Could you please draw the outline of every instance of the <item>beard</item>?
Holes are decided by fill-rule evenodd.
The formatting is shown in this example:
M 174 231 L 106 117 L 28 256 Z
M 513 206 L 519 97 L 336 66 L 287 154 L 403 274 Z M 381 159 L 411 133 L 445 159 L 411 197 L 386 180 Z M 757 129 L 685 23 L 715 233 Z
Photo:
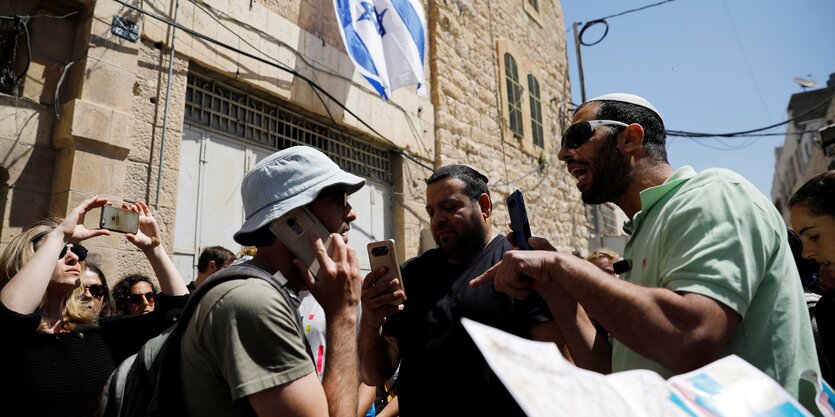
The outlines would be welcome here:
M 608 202 L 614 202 L 626 192 L 633 179 L 634 174 L 626 157 L 617 145 L 617 135 L 610 135 L 603 150 L 597 154 L 597 160 L 593 162 L 592 176 L 593 180 L 585 192 L 581 193 L 582 201 L 586 204 L 600 204 Z
M 477 203 L 475 203 L 467 222 L 454 234 L 453 238 L 443 243 L 434 235 L 434 239 L 439 248 L 446 254 L 448 258 L 456 260 L 464 260 L 472 258 L 480 252 L 484 245 L 487 234 L 486 228 L 482 225 L 481 218 L 481 212 Z

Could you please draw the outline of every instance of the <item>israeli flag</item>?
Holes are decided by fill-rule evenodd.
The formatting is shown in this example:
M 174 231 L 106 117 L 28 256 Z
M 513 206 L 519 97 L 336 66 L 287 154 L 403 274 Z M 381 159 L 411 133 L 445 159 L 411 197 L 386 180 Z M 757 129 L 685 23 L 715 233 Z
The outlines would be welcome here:
M 421 0 L 333 0 L 341 35 L 349 56 L 358 70 L 379 93 L 384 100 L 388 100 L 393 90 L 403 86 L 417 84 L 419 96 L 425 94 L 424 54 L 426 41 L 425 18 Z

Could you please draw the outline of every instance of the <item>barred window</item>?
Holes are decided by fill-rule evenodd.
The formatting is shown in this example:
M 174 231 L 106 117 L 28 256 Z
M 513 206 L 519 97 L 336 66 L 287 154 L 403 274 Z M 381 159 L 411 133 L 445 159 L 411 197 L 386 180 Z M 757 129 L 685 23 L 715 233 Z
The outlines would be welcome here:
M 534 9 L 534 10 L 538 11 L 538 0 L 527 0 L 529 5 L 533 7 Z
M 517 63 L 511 54 L 505 53 L 504 57 L 505 69 L 505 78 L 507 86 L 508 113 L 510 129 L 513 133 L 519 136 L 524 136 L 524 132 L 522 119 L 521 94 L 522 89 L 519 80 Z
M 530 107 L 531 123 L 532 139 L 535 146 L 544 147 L 543 125 L 542 110 L 539 83 L 535 76 L 528 74 L 528 87 Z
M 384 183 L 391 183 L 391 159 L 389 151 L 351 134 L 280 105 L 256 97 L 210 78 L 189 72 L 187 82 L 185 119 L 191 123 L 229 134 L 240 139 L 278 150 L 297 145 L 306 145 L 317 148 L 327 155 L 343 169 L 364 177 L 375 178 Z

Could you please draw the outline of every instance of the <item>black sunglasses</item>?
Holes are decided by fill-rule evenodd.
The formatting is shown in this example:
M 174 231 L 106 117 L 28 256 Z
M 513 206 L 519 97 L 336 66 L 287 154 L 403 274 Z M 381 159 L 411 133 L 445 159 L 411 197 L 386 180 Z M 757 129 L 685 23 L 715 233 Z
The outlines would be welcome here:
M 94 285 L 85 286 L 85 289 L 90 292 L 91 296 L 95 298 L 100 298 L 104 296 L 106 289 L 103 285 L 98 284 L 94 284 Z
M 134 304 L 141 304 L 145 299 L 150 304 L 155 303 L 156 296 L 156 292 L 148 292 L 143 294 L 130 294 L 127 298 L 129 303 Z
M 622 122 L 610 120 L 591 120 L 576 123 L 570 126 L 563 132 L 562 137 L 561 146 L 570 149 L 577 149 L 584 145 L 593 135 L 594 130 L 599 126 L 606 125 L 614 125 L 627 128 L 628 124 Z
M 85 260 L 89 251 L 84 247 L 80 245 L 75 244 L 70 248 L 65 245 L 59 255 L 58 259 L 62 259 L 66 254 L 68 249 L 78 257 L 78 261 L 80 262 Z

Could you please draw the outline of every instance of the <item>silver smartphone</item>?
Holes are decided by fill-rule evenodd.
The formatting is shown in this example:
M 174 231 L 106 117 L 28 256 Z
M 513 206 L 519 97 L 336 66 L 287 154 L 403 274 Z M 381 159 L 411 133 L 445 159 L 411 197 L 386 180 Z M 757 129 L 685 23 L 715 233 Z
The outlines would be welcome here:
M 135 234 L 138 230 L 138 223 L 139 213 L 109 205 L 101 206 L 101 213 L 99 225 L 100 228 L 122 233 L 130 233 Z
M 368 254 L 372 270 L 376 270 L 382 267 L 388 268 L 386 274 L 379 280 L 389 280 L 397 277 L 399 288 L 404 295 L 400 300 L 399 304 L 406 300 L 405 290 L 395 249 L 395 244 L 394 240 L 389 239 L 387 240 L 372 242 L 367 245 Z
M 307 265 L 312 275 L 317 279 L 320 267 L 313 245 L 310 240 L 310 232 L 315 231 L 323 241 L 329 255 L 332 255 L 332 240 L 329 232 L 311 210 L 303 206 L 292 210 L 270 224 L 270 230 L 295 256 Z

